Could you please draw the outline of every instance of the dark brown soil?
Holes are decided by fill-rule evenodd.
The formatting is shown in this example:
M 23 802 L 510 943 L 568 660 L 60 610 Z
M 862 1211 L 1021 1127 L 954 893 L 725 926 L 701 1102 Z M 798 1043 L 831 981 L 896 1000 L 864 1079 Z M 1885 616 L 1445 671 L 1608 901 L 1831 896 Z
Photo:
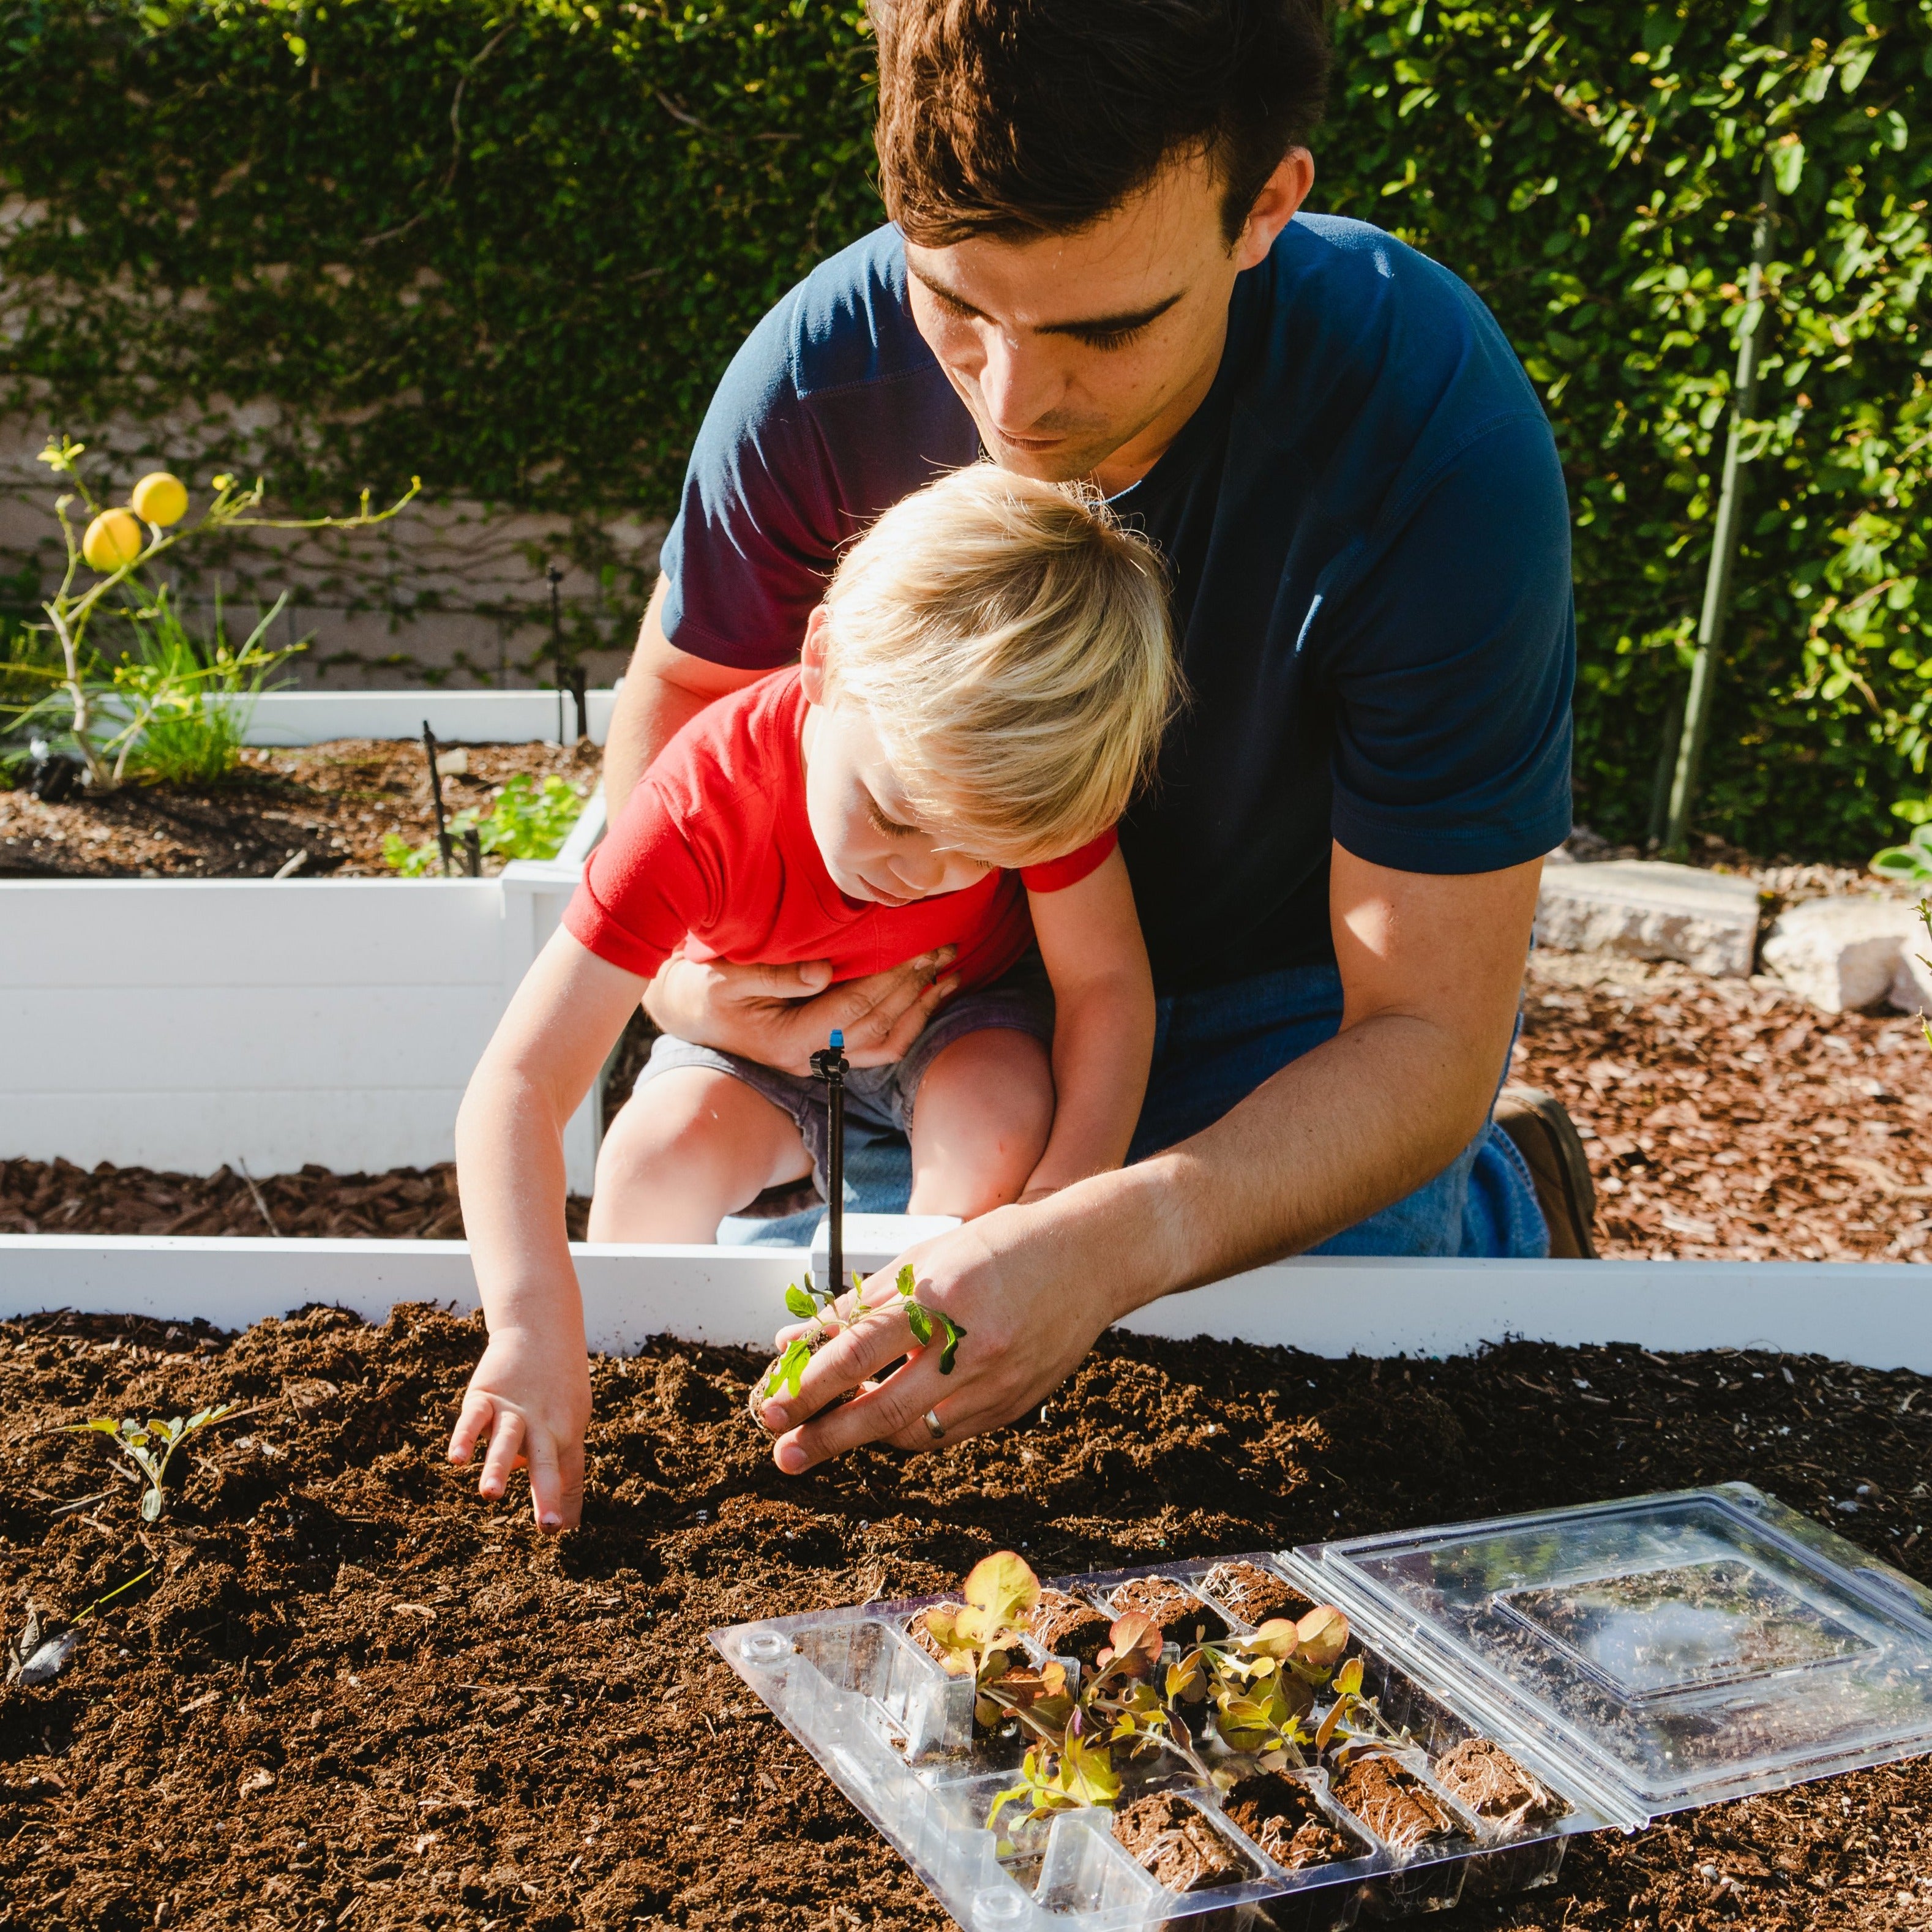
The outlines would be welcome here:
M 1450 1813 L 1420 1778 L 1394 1760 L 1371 1752 L 1354 1756 L 1331 1777 L 1330 1788 L 1336 1798 L 1394 1850 L 1405 1852 L 1461 1834 Z
M 211 1176 L 191 1176 L 102 1165 L 90 1172 L 64 1160 L 45 1162 L 0 1160 L 0 1233 L 160 1235 L 460 1239 L 463 1234 L 453 1162 L 374 1174 L 336 1174 L 313 1165 L 293 1174 L 247 1178 L 224 1167 Z M 572 1239 L 583 1239 L 590 1203 L 573 1198 L 566 1209 Z
M 1147 1795 L 1119 1808 L 1113 1823 L 1114 1837 L 1156 1882 L 1171 1892 L 1184 1893 L 1235 1883 L 1254 1875 L 1254 1868 L 1232 1841 L 1216 1830 L 1202 1810 L 1172 1792 Z
M 1227 1816 L 1270 1857 L 1286 1870 L 1297 1870 L 1364 1856 L 1370 1850 L 1365 1843 L 1353 1842 L 1336 1828 L 1304 1786 L 1277 1772 L 1258 1772 L 1241 1778 L 1226 1794 L 1222 1807 Z
M 1136 1578 L 1123 1584 L 1111 1594 L 1110 1601 L 1117 1618 L 1136 1611 L 1148 1616 L 1167 1641 L 1185 1643 L 1214 1640 L 1228 1634 L 1228 1623 L 1216 1610 L 1176 1581 L 1157 1576 Z
M 226 782 L 208 788 L 129 784 L 114 793 L 47 805 L 24 790 L 0 790 L 0 876 L 124 877 L 272 877 L 299 852 L 307 853 L 296 876 L 394 876 L 382 856 L 385 835 L 394 831 L 413 847 L 434 836 L 434 813 L 424 754 L 420 743 L 345 740 L 294 750 L 244 747 L 240 768 Z M 573 748 L 532 743 L 456 747 L 468 770 L 443 779 L 446 812 L 486 806 L 511 776 L 560 774 L 587 794 L 601 773 L 601 753 L 588 742 Z M 485 857 L 485 873 L 501 869 L 497 860 Z
M 1492 1740 L 1478 1737 L 1466 1738 L 1436 1759 L 1432 1767 L 1438 1783 L 1468 1810 L 1491 1825 L 1528 1831 L 1556 1822 L 1568 1813 L 1569 1805 L 1520 1766 L 1513 1757 Z
M 1076 1658 L 1090 1669 L 1096 1664 L 1099 1652 L 1108 1644 L 1112 1619 L 1084 1600 L 1062 1592 L 1046 1589 L 1029 1618 L 1029 1627 L 1034 1636 L 1054 1655 Z
M 756 1616 L 946 1590 L 990 1550 L 1016 1546 L 1046 1575 L 1227 1553 L 1719 1480 L 1751 1480 L 1924 1578 L 1932 1382 L 1806 1359 L 1508 1346 L 1477 1359 L 1330 1362 L 1277 1350 L 1119 1337 L 1099 1348 L 1039 1420 L 925 1457 L 865 1452 L 801 1480 L 782 1478 L 742 1408 L 753 1357 L 668 1344 L 596 1364 L 584 1527 L 554 1544 L 536 1536 L 524 1498 L 488 1508 L 440 1452 L 482 1336 L 478 1324 L 416 1309 L 374 1330 L 324 1310 L 226 1339 L 118 1319 L 0 1324 L 0 1382 L 12 1467 L 0 1501 L 0 1580 L 17 1630 L 29 1598 L 58 1621 L 154 1563 L 155 1576 L 99 1612 L 74 1663 L 52 1687 L 0 1694 L 0 1924 L 50 1932 L 172 1928 L 677 1927 L 939 1932 L 946 1922 L 919 1883 L 710 1649 L 707 1629 Z M 1578 1842 L 1554 1888 L 1460 1912 L 1462 1928 L 1906 1928 L 1931 1916 L 1932 1765 L 1922 1760 Z M 181 1452 L 166 1514 L 146 1534 L 100 1441 L 38 1432 L 92 1414 L 176 1413 L 221 1398 L 271 1405 Z
M 1274 1618 L 1298 1619 L 1314 1607 L 1312 1601 L 1276 1574 L 1252 1562 L 1243 1562 L 1220 1566 L 1203 1580 L 1203 1585 L 1221 1605 L 1245 1622 L 1258 1626 Z

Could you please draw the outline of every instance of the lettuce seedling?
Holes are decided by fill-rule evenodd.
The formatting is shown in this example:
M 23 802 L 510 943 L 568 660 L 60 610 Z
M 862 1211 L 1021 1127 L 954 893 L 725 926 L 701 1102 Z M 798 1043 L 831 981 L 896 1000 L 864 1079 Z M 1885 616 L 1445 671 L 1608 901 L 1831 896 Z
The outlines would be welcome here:
M 975 1689 L 975 1723 L 989 1730 L 1010 1716 L 1040 1738 L 1052 1743 L 1060 1739 L 1075 1709 L 1064 1666 L 1054 1659 L 1035 1670 L 1024 1647 L 1027 1619 L 1040 1598 L 1039 1581 L 1024 1559 L 1010 1551 L 984 1558 L 967 1576 L 963 1586 L 964 1604 L 930 1605 L 917 1618 L 919 1638 L 932 1649 L 950 1676 L 973 1677 Z
M 819 1344 L 841 1324 L 835 1306 L 839 1290 L 819 1291 L 808 1271 L 800 1285 L 788 1285 L 784 1296 L 786 1308 L 794 1317 L 814 1324 L 803 1334 L 794 1337 L 770 1369 L 760 1393 L 760 1401 L 772 1400 L 782 1394 L 796 1397 L 803 1370 Z M 895 1288 L 916 1344 L 924 1348 L 940 1334 L 945 1336 L 938 1365 L 943 1376 L 952 1373 L 958 1344 L 966 1333 L 941 1311 L 928 1309 L 916 1300 L 914 1270 L 908 1264 L 899 1270 Z M 855 1270 L 851 1277 L 854 1303 L 848 1322 L 891 1304 L 867 1304 L 860 1277 Z

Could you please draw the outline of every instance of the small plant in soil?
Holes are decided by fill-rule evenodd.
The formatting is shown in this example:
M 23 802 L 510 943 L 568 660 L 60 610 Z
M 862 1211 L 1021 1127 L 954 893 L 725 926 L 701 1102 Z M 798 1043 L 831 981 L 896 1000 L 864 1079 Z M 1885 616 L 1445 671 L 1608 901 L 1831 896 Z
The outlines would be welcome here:
M 134 1419 L 94 1418 L 82 1424 L 68 1425 L 64 1432 L 104 1435 L 136 1468 L 144 1484 L 140 1513 L 144 1522 L 156 1522 L 163 1509 L 166 1474 L 173 1454 L 183 1443 L 204 1430 L 252 1412 L 229 1402 L 202 1408 L 186 1418 L 150 1418 L 145 1424 Z
M 784 1353 L 771 1364 L 763 1382 L 754 1385 L 754 1414 L 764 1402 L 782 1394 L 797 1396 L 804 1368 L 819 1346 L 838 1332 L 842 1324 L 835 1310 L 838 1289 L 820 1292 L 807 1272 L 802 1286 L 795 1283 L 787 1287 L 784 1299 L 788 1312 L 812 1325 L 789 1342 Z M 943 1376 L 952 1373 L 958 1344 L 966 1333 L 941 1311 L 927 1309 L 916 1299 L 914 1270 L 908 1264 L 901 1268 L 893 1288 L 916 1345 L 923 1348 L 941 1334 L 944 1339 L 938 1366 Z M 854 1302 L 848 1324 L 891 1304 L 866 1304 L 860 1279 L 855 1270 L 851 1280 Z
M 560 849 L 583 808 L 583 795 L 562 778 L 551 773 L 534 789 L 529 776 L 519 773 L 506 782 L 488 811 L 476 807 L 465 808 L 452 814 L 446 828 L 448 836 L 460 846 L 472 830 L 477 833 L 479 854 L 507 860 L 550 859 Z M 440 868 L 442 849 L 434 838 L 412 847 L 396 832 L 386 834 L 382 847 L 384 862 L 404 877 L 422 877 Z
M 1268 1769 L 1304 1765 L 1305 1749 L 1322 1750 L 1360 1690 L 1362 1665 L 1358 1657 L 1335 1669 L 1348 1641 L 1349 1628 L 1343 1613 L 1330 1606 L 1316 1606 L 1297 1622 L 1273 1618 L 1247 1636 L 1196 1645 L 1168 1670 L 1166 1688 L 1168 1704 L 1205 1704 L 1211 1707 L 1215 1730 L 1229 1750 L 1258 1756 Z M 1331 1684 L 1335 1700 L 1312 1736 L 1304 1726 L 1321 1691 Z
M 44 1630 L 38 1607 L 29 1601 L 26 1622 L 20 1634 L 6 1642 L 5 1684 L 32 1688 L 51 1682 L 67 1666 L 80 1646 L 85 1623 L 100 1610 L 153 1574 L 152 1565 L 90 1604 L 63 1629 L 52 1633 Z
M 166 729 L 170 716 L 206 707 L 206 687 L 224 674 L 218 666 L 169 666 L 152 650 L 116 664 L 100 654 L 89 637 L 96 620 L 116 614 L 154 618 L 162 598 L 142 574 L 183 543 L 212 534 L 250 529 L 354 530 L 381 523 L 397 514 L 418 491 L 419 482 L 388 510 L 372 512 L 366 490 L 356 514 L 290 520 L 260 514 L 266 489 L 261 478 L 248 488 L 226 474 L 212 478 L 213 496 L 197 518 L 188 521 L 189 493 L 178 478 L 162 471 L 142 478 L 124 506 L 104 505 L 88 484 L 80 464 L 87 446 L 64 436 L 50 440 L 40 458 L 67 486 L 53 504 L 67 555 L 64 571 L 53 596 L 40 603 L 54 648 L 44 666 L 31 650 L 7 669 L 41 682 L 40 695 L 8 706 L 14 729 L 58 739 L 53 749 L 80 760 L 91 787 L 105 792 L 120 785 L 152 723 Z

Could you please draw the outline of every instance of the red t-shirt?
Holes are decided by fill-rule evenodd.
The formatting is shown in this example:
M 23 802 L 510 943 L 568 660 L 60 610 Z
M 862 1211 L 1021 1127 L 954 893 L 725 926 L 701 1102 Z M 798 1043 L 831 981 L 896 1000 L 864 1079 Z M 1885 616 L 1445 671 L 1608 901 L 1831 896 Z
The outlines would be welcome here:
M 568 932 L 598 957 L 642 977 L 652 976 L 671 955 L 773 965 L 827 959 L 838 980 L 885 970 L 944 944 L 958 948 L 953 970 L 964 987 L 983 984 L 1002 974 L 1024 954 L 1033 935 L 1025 892 L 1054 891 L 1078 882 L 1105 860 L 1117 842 L 1112 829 L 1071 854 L 1044 865 L 990 872 L 969 887 L 894 908 L 848 898 L 833 883 L 808 824 L 800 740 L 806 704 L 796 667 L 775 673 L 701 712 L 674 738 L 644 776 L 591 858 L 563 920 Z

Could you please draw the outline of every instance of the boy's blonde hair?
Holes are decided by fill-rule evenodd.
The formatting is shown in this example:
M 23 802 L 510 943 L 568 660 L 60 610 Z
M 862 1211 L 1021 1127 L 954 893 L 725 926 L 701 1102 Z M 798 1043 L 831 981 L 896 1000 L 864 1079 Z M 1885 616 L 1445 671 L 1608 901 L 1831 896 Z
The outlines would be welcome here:
M 913 810 L 969 856 L 1009 866 L 1043 861 L 1075 850 L 1114 823 L 1149 774 L 1178 694 L 1162 564 L 1150 542 L 1121 525 L 1093 493 L 1034 480 L 982 463 L 946 475 L 890 508 L 843 557 L 826 592 L 826 695 L 862 705 Z

